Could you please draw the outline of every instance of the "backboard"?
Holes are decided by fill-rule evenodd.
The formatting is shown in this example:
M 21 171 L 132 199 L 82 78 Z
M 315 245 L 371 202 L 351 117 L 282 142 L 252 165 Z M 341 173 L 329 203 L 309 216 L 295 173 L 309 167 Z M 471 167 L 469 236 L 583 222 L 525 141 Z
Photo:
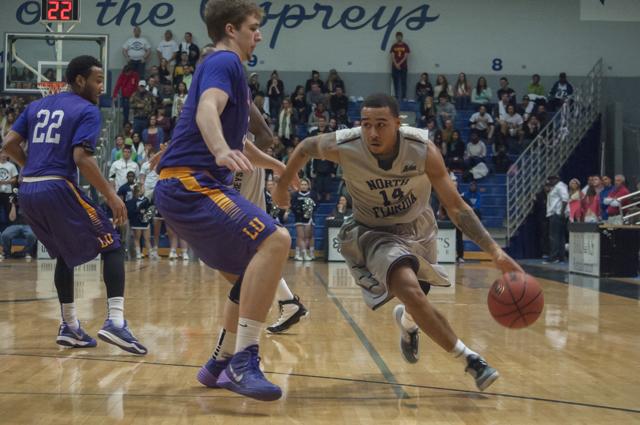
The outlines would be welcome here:
M 5 33 L 5 46 L 6 58 L 3 79 L 5 92 L 9 93 L 36 94 L 40 93 L 36 83 L 43 81 L 63 81 L 67 64 L 75 57 L 81 55 L 92 55 L 102 62 L 106 73 L 108 66 L 108 35 L 76 34 L 49 32 L 51 33 Z

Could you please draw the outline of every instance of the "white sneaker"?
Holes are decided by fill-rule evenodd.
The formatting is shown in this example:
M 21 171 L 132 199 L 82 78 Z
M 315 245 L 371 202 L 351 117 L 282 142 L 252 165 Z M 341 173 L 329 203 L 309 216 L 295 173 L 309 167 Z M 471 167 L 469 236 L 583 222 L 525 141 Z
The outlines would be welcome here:
M 141 253 L 139 252 L 137 252 L 136 255 L 136 260 L 142 260 L 143 257 Z
M 149 257 L 150 259 L 154 260 L 158 260 L 160 258 L 157 252 L 157 250 L 153 249 L 155 250 L 151 250 Z
M 3 254 L 0 254 L 0 261 L 3 260 L 5 259 L 3 258 L 5 258 Z
M 303 261 L 303 257 L 299 254 L 297 254 L 294 256 L 294 260 L 297 261 Z
M 178 258 L 175 248 L 170 251 L 169 258 L 171 260 L 173 260 Z
M 313 258 L 309 254 L 305 252 L 304 257 L 303 256 L 304 261 L 313 261 Z
M 25 256 L 25 260 L 32 260 L 32 256 L 30 254 L 26 254 Z
M 185 250 L 182 255 L 182 259 L 185 261 L 189 261 L 190 259 L 190 258 L 187 252 Z

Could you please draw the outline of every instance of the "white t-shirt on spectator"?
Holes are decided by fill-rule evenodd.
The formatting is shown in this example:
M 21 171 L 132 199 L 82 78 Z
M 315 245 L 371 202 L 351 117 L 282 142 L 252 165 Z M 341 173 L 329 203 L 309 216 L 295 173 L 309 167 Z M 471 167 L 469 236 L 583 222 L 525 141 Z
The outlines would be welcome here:
M 140 176 L 145 175 L 144 187 L 145 195 L 148 193 L 153 192 L 158 181 L 159 177 L 155 170 L 151 169 L 150 162 L 148 161 L 142 165 L 140 172 Z
M 162 57 L 168 61 L 171 62 L 174 53 L 178 52 L 179 48 L 178 44 L 175 40 L 171 39 L 172 40 L 167 41 L 163 39 L 159 44 L 156 51 L 161 52 Z
M 504 120 L 507 115 L 507 108 L 509 104 L 505 105 L 501 102 L 499 102 L 498 105 L 498 115 L 500 120 Z
M 486 146 L 484 142 L 480 140 L 479 142 L 475 144 L 470 142 L 467 144 L 466 149 L 465 157 L 468 158 L 476 157 L 478 158 L 482 158 L 486 157 Z
M 504 118 L 503 120 L 508 124 L 513 127 L 518 127 L 522 126 L 523 122 L 524 122 L 522 117 L 519 113 L 514 113 L 514 115 L 511 115 L 507 114 Z
M 11 161 L 7 161 L 0 165 L 0 181 L 10 180 L 11 179 L 18 176 L 18 172 L 16 167 Z M 0 193 L 12 193 L 12 184 L 0 184 Z
M 547 197 L 546 216 L 549 217 L 553 215 L 563 215 L 562 203 L 567 203 L 569 198 L 568 192 L 568 188 L 566 184 L 560 181 L 555 185 L 549 193 Z
M 126 162 L 123 158 L 118 160 L 114 161 L 110 168 L 109 173 L 109 177 L 111 180 L 115 180 L 115 187 L 119 188 L 127 182 L 127 178 L 126 177 L 127 173 L 131 171 L 135 173 L 137 179 L 139 172 L 139 168 L 138 164 L 134 161 L 130 159 Z
M 147 50 L 151 49 L 151 46 L 147 39 L 143 37 L 136 38 L 136 37 L 129 38 L 124 44 L 123 47 L 127 52 L 127 54 L 130 60 L 140 61 L 144 61 L 145 54 Z
M 482 115 L 478 112 L 475 112 L 470 118 L 470 123 L 475 124 L 475 128 L 480 131 L 488 129 L 490 124 L 494 123 L 493 119 L 489 113 Z

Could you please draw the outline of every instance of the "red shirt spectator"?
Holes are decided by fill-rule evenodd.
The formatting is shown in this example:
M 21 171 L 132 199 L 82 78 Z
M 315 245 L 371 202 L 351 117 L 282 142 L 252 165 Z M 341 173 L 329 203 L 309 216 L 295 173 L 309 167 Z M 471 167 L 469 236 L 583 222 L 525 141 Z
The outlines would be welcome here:
M 390 52 L 393 54 L 395 63 L 400 65 L 400 69 L 407 69 L 407 62 L 406 58 L 410 52 L 410 49 L 408 45 L 402 41 L 402 36 L 398 36 L 398 41 L 392 45 Z
M 113 98 L 117 97 L 119 91 L 121 90 L 123 97 L 129 98 L 136 92 L 138 84 L 140 78 L 137 72 L 131 68 L 126 64 L 118 78 L 118 79 L 113 91 Z
M 622 175 L 616 175 L 614 181 L 614 187 L 609 193 L 607 197 L 604 201 L 605 204 L 608 205 L 607 212 L 610 217 L 619 215 L 621 213 L 620 208 L 621 204 L 625 206 L 628 202 L 628 200 L 622 201 L 622 203 L 616 199 L 624 196 L 629 194 L 630 192 L 625 185 L 625 177 Z

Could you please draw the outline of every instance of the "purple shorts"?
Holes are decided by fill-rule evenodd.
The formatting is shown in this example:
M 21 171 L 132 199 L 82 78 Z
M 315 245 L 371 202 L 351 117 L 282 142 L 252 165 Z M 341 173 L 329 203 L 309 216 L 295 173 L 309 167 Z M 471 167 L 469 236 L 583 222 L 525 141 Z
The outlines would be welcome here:
M 200 259 L 212 268 L 225 272 L 239 275 L 243 273 L 262 242 L 278 228 L 277 222 L 264 211 L 244 198 L 234 189 L 222 184 L 204 172 L 183 168 L 164 168 L 155 189 L 155 203 L 165 221 L 182 239 L 186 240 Z
M 94 259 L 100 253 L 111 251 L 120 248 L 120 236 L 102 210 L 98 208 L 71 183 L 66 180 L 48 180 L 40 182 L 24 182 L 20 184 L 19 201 L 20 207 L 28 223 L 37 237 L 47 249 L 52 258 L 61 257 L 69 267 L 74 267 Z

